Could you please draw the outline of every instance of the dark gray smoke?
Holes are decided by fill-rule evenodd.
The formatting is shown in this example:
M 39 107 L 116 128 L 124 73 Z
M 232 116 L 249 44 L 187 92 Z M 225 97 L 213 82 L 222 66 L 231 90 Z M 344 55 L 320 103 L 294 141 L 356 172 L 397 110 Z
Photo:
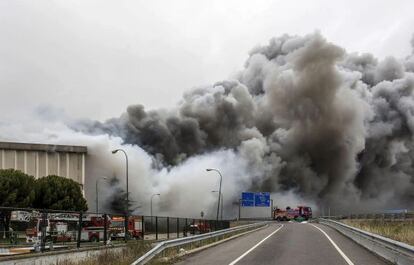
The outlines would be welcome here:
M 249 188 L 258 190 L 278 192 L 293 192 L 299 196 L 322 206 L 331 205 L 342 211 L 371 210 L 398 207 L 410 207 L 414 201 L 413 149 L 414 117 L 414 53 L 402 61 L 390 56 L 380 61 L 369 54 L 348 54 L 341 48 L 326 41 L 320 34 L 316 33 L 303 37 L 286 35 L 270 40 L 269 45 L 257 47 L 251 51 L 244 68 L 233 80 L 219 82 L 209 87 L 198 88 L 186 93 L 176 109 L 168 110 L 147 110 L 141 105 L 129 106 L 122 116 L 102 123 L 87 121 L 73 125 L 78 130 L 92 134 L 108 134 L 121 137 L 126 144 L 138 145 L 153 156 L 159 165 L 173 166 L 182 163 L 191 157 L 219 150 L 231 150 L 248 162 Z M 414 49 L 414 37 L 412 43 Z

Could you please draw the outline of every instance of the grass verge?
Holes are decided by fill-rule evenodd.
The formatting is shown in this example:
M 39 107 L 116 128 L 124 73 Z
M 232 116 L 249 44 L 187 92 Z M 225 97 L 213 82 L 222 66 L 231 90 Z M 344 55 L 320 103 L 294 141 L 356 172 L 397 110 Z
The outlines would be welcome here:
M 142 255 L 151 249 L 151 244 L 148 242 L 143 242 L 139 242 L 129 243 L 126 248 L 120 250 L 116 252 L 112 251 L 108 251 L 81 261 L 76 262 L 70 261 L 59 262 L 59 265 L 97 265 L 95 264 L 104 265 L 128 265 L 132 263 L 136 258 Z
M 373 233 L 395 240 L 406 243 L 410 245 L 414 246 L 414 220 L 394 220 L 396 221 L 375 219 L 372 220 L 362 219 L 360 220 L 342 220 L 342 222 L 346 224 L 360 229 L 366 231 Z

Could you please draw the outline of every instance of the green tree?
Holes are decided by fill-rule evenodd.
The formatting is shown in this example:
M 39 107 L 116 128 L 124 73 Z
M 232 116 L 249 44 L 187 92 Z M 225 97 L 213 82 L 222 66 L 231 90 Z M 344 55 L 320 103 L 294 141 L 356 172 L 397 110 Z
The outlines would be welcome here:
M 35 192 L 34 188 L 35 178 L 24 173 L 20 171 L 12 169 L 0 169 L 0 207 L 18 207 L 22 208 L 27 207 L 31 207 L 33 201 L 35 197 Z M 0 212 L 0 231 L 8 231 L 10 222 L 11 214 L 11 210 L 6 209 L 2 209 Z
M 85 211 L 88 209 L 86 200 L 83 196 L 81 188 L 79 183 L 75 182 L 74 180 L 54 175 L 49 175 L 49 176 L 40 178 L 36 180 L 35 189 L 35 199 L 33 205 L 35 208 L 44 209 L 49 209 L 71 211 Z

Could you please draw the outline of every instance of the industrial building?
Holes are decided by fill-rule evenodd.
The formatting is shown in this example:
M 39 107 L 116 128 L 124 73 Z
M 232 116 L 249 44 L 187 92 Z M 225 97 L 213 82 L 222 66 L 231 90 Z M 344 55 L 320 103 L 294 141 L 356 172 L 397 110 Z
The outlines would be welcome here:
M 75 180 L 77 182 L 82 185 L 82 190 L 85 182 L 85 161 L 88 147 L 82 146 L 53 145 L 45 144 L 21 143 L 10 142 L 0 142 L 0 169 L 14 169 L 22 171 L 37 178 L 49 175 L 57 175 Z

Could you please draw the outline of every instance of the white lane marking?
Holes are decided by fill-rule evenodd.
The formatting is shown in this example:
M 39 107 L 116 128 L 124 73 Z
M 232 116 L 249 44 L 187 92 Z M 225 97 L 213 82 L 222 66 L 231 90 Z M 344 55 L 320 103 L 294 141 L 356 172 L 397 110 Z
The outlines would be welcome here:
M 351 265 L 355 265 L 354 264 L 344 253 L 337 245 L 328 235 L 327 233 L 320 228 L 312 224 L 310 224 L 322 232 L 328 239 L 335 248 L 344 259 L 347 263 L 347 264 Z
M 243 258 L 257 247 L 270 237 L 281 229 L 284 225 L 282 224 L 280 227 L 267 236 L 255 245 L 240 256 L 229 264 L 229 265 L 233 265 L 235 264 Z

